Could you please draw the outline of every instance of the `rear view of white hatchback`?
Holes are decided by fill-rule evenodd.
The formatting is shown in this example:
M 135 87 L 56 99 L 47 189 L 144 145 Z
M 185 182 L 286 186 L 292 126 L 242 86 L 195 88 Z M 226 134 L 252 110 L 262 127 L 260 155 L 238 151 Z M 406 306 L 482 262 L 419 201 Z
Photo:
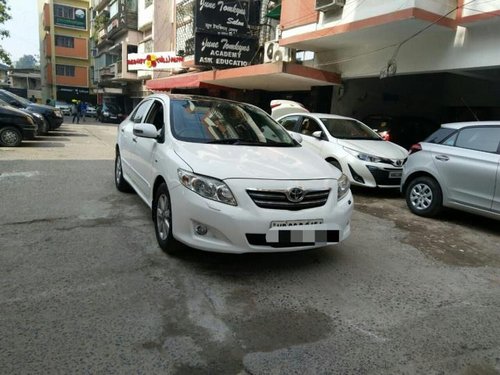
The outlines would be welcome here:
M 209 251 L 235 253 L 303 250 L 341 242 L 349 236 L 353 201 L 347 177 L 315 154 L 302 147 L 278 124 L 263 111 L 247 104 L 205 97 L 160 94 L 148 97 L 139 104 L 131 115 L 119 126 L 116 150 L 115 179 L 118 190 L 126 190 L 131 186 L 152 210 L 157 240 L 161 248 L 169 252 L 176 249 L 179 242 L 195 248 Z

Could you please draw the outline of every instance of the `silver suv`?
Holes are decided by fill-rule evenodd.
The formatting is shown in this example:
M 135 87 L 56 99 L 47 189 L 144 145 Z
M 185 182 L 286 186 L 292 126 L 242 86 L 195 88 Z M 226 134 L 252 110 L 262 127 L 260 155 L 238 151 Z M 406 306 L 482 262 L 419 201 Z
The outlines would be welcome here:
M 412 146 L 407 162 L 404 166 L 401 186 L 401 190 L 405 195 L 407 204 L 410 210 L 417 215 L 430 217 L 437 215 L 443 206 L 450 207 L 474 213 L 496 219 L 500 219 L 500 121 L 498 122 L 469 122 L 445 124 L 424 141 Z

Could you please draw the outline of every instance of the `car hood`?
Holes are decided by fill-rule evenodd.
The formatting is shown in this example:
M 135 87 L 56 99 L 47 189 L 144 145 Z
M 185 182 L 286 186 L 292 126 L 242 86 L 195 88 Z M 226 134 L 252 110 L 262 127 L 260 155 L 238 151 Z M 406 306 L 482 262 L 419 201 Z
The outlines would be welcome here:
M 364 153 L 371 155 L 389 159 L 403 159 L 408 156 L 408 152 L 404 148 L 397 145 L 391 142 L 379 140 L 351 140 L 339 139 L 338 141 L 339 145 L 352 149 L 359 152 Z
M 196 173 L 217 178 L 222 180 L 232 178 L 255 179 L 285 179 L 289 180 L 310 179 L 322 179 L 329 178 L 338 179 L 341 174 L 337 169 L 333 168 L 319 156 L 303 147 L 271 147 L 228 145 L 218 145 L 183 142 L 178 142 L 175 147 L 175 151 Z
M 32 103 L 34 104 L 29 104 L 26 108 L 30 110 L 38 111 L 42 110 L 47 111 L 53 111 L 55 108 L 51 106 L 47 105 Z

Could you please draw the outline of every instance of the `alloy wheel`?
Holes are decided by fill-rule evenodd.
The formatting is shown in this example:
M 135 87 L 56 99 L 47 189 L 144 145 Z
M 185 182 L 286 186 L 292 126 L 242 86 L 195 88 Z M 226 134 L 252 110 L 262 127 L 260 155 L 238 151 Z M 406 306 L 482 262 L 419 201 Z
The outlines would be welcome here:
M 168 199 L 166 195 L 162 193 L 158 199 L 156 217 L 156 223 L 159 235 L 162 240 L 166 240 L 170 233 L 170 228 L 171 212 L 169 203 Z
M 427 185 L 422 183 L 417 183 L 412 189 L 410 193 L 410 201 L 413 206 L 418 210 L 424 210 L 430 207 L 432 203 L 433 197 L 432 189 Z
M 2 144 L 4 144 L 8 146 L 17 145 L 20 141 L 20 136 L 18 132 L 17 132 L 13 129 L 5 129 L 1 134 L 1 140 Z
M 115 176 L 115 177 L 117 184 L 121 184 L 120 183 L 122 176 L 122 171 L 121 160 L 120 156 L 117 156 L 116 159 Z

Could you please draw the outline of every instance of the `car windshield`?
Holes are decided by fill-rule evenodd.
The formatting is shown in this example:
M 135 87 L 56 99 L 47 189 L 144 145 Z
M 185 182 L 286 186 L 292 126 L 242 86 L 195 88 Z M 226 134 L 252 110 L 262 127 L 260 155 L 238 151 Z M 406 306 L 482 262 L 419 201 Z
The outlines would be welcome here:
M 69 104 L 65 102 L 57 101 L 56 102 L 56 107 L 65 107 L 69 106 Z
M 103 105 L 103 111 L 106 111 L 115 113 L 119 113 L 121 112 L 120 108 L 116 105 L 111 103 L 112 104 L 107 104 L 107 103 Z
M 341 139 L 375 140 L 381 140 L 380 136 L 369 127 L 361 122 L 352 119 L 334 118 L 321 118 L 328 131 L 333 137 Z
M 175 138 L 188 142 L 222 144 L 290 147 L 299 146 L 284 129 L 263 111 L 253 106 L 246 104 L 219 100 L 198 98 L 190 99 L 172 99 L 171 122 L 172 132 Z
M 32 104 L 30 101 L 11 92 L 5 91 L 3 92 L 8 96 L 9 96 L 17 101 L 21 102 L 23 105 L 27 106 Z

